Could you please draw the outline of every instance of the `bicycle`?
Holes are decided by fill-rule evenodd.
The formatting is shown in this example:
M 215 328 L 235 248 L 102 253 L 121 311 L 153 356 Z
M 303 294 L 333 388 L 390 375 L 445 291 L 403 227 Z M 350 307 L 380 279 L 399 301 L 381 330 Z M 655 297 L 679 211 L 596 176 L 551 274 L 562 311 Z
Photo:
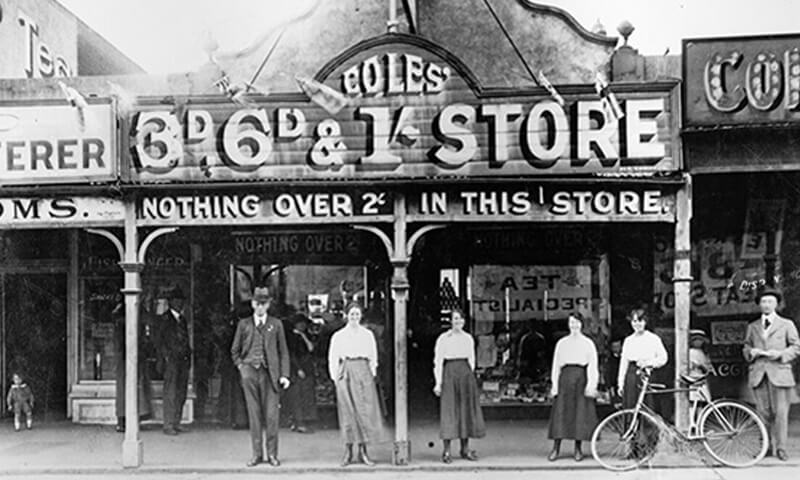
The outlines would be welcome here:
M 707 397 L 701 386 L 707 381 L 707 376 L 696 378 L 681 376 L 686 388 L 668 388 L 664 385 L 650 383 L 651 369 L 639 369 L 641 388 L 635 407 L 614 412 L 603 420 L 594 430 L 591 441 L 592 456 L 607 470 L 620 471 L 632 470 L 651 459 L 656 453 L 661 428 L 667 428 L 681 440 L 691 442 L 702 442 L 707 452 L 721 464 L 731 467 L 742 468 L 754 465 L 766 456 L 769 441 L 767 430 L 760 416 L 751 408 L 738 402 L 724 399 L 713 401 Z M 684 434 L 668 423 L 643 402 L 646 394 L 665 394 L 677 392 L 694 392 L 691 410 L 689 431 Z M 698 407 L 701 400 L 707 403 L 698 414 Z

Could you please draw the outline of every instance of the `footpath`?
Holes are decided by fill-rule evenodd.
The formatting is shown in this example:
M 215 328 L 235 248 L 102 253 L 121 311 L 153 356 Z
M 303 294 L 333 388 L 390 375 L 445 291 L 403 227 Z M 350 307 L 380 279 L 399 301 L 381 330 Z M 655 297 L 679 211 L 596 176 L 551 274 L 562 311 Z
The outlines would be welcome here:
M 144 448 L 144 463 L 136 472 L 193 473 L 277 472 L 288 473 L 318 472 L 415 471 L 459 471 L 580 470 L 601 468 L 591 457 L 588 444 L 584 446 L 585 460 L 577 464 L 572 458 L 572 442 L 564 442 L 561 459 L 550 463 L 546 458 L 552 444 L 547 438 L 547 423 L 543 420 L 488 422 L 488 437 L 471 442 L 481 458 L 476 463 L 455 458 L 451 465 L 440 463 L 441 443 L 438 439 L 438 425 L 434 423 L 411 424 L 412 462 L 408 467 L 391 466 L 391 443 L 375 445 L 370 450 L 370 456 L 379 464 L 375 467 L 351 466 L 344 469 L 338 465 L 343 450 L 337 429 L 319 430 L 312 434 L 299 434 L 286 429 L 281 430 L 279 447 L 282 466 L 277 469 L 266 465 L 249 468 L 244 466 L 250 455 L 248 431 L 209 425 L 199 425 L 176 437 L 164 436 L 158 428 L 150 426 L 141 432 Z M 15 432 L 9 420 L 0 423 L 0 475 L 71 475 L 106 474 L 122 472 L 121 447 L 123 436 L 109 426 L 76 425 L 68 422 L 35 425 L 32 431 Z M 661 451 L 648 468 L 695 468 L 709 466 L 708 458 L 693 451 L 689 452 Z M 800 467 L 800 421 L 793 419 L 790 434 L 789 462 L 781 462 L 773 458 L 766 458 L 760 466 Z

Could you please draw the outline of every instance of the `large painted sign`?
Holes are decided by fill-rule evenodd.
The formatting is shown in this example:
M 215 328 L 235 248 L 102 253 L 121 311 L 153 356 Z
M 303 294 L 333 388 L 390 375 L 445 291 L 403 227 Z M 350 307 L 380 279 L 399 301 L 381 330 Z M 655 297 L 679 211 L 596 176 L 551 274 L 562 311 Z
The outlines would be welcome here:
M 685 101 L 685 126 L 698 126 L 783 123 L 800 121 L 800 35 L 789 35 L 750 37 L 740 37 L 684 40 L 683 47 Z
M 119 199 L 92 197 L 53 197 L 43 198 L 0 198 L 0 228 L 8 229 L 19 228 L 33 228 L 66 227 L 73 228 L 85 226 L 121 226 L 124 220 L 124 203 Z
M 113 180 L 117 169 L 116 135 L 114 114 L 110 103 L 92 103 L 81 111 L 65 103 L 64 104 L 27 106 L 20 105 L 10 106 L 0 105 L 0 184 L 79 183 Z
M 332 115 L 302 94 L 274 94 L 250 97 L 250 105 L 241 106 L 227 100 L 212 101 L 191 99 L 185 110 L 162 104 L 160 99 L 142 100 L 140 110 L 130 119 L 130 177 L 138 182 L 195 181 L 322 179 L 457 177 L 533 176 L 631 172 L 648 173 L 679 170 L 676 83 L 614 86 L 625 116 L 618 120 L 605 114 L 601 100 L 591 85 L 562 87 L 563 106 L 541 88 L 512 91 L 483 91 L 466 68 L 453 56 L 419 38 L 394 34 L 358 46 L 326 66 L 316 78 L 346 100 L 346 106 Z
M 409 221 L 559 221 L 626 221 L 675 222 L 674 196 L 670 191 L 657 188 L 631 188 L 587 186 L 583 188 L 574 186 L 538 185 L 529 185 L 517 188 L 481 187 L 454 189 L 423 189 L 408 194 L 408 217 Z

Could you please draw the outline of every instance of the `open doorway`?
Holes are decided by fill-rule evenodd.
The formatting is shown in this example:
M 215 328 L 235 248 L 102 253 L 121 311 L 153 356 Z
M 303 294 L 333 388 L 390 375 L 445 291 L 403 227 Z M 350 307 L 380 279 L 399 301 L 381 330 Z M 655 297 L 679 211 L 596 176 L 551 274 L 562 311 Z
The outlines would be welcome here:
M 3 375 L 3 399 L 5 399 L 14 373 L 20 373 L 35 395 L 34 417 L 39 421 L 66 420 L 67 404 L 67 373 L 66 282 L 66 274 L 54 273 L 15 273 L 2 275 L 2 305 Z

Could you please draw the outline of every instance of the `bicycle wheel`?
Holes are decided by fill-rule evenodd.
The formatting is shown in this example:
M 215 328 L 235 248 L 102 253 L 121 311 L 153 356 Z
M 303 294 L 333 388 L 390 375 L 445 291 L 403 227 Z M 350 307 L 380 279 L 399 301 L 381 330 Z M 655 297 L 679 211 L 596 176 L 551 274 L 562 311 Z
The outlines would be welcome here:
M 593 433 L 591 443 L 592 454 L 596 461 L 608 470 L 617 471 L 623 471 L 633 469 L 650 459 L 656 452 L 659 436 L 658 422 L 648 413 L 641 410 L 635 418 L 633 409 L 626 409 L 614 413 L 605 418 L 596 428 Z
M 705 407 L 700 416 L 700 435 L 704 438 L 703 442 L 706 449 L 713 458 L 725 465 L 738 468 L 752 466 L 764 458 L 768 447 L 768 432 L 762 420 L 751 408 L 733 401 L 717 401 Z

